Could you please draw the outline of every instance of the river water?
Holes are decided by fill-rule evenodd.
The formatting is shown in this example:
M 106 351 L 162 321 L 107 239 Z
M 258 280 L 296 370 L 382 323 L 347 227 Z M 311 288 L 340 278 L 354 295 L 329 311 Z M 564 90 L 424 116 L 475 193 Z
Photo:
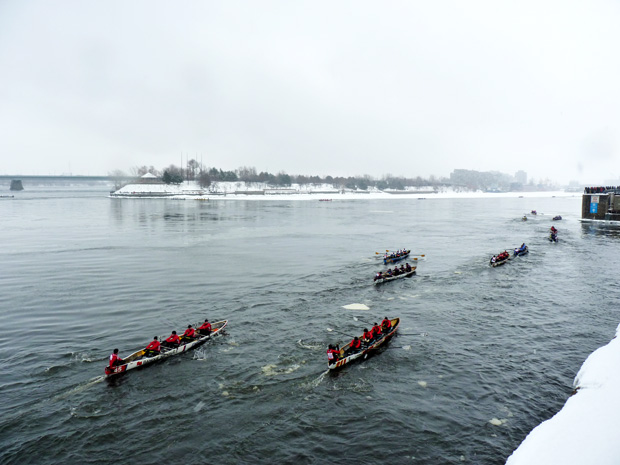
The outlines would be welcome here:
M 571 393 L 573 378 L 587 355 L 610 340 L 620 319 L 615 273 L 619 230 L 580 221 L 581 196 L 566 197 L 318 201 L 110 199 L 105 186 L 27 190 L 0 202 L 2 247 L 0 356 L 2 363 L 0 422 L 0 464 L 170 463 L 196 464 L 323 463 L 503 463 L 532 428 L 557 412 Z M 154 337 L 205 319 L 229 319 L 228 333 L 196 350 L 110 381 L 102 377 L 108 355 L 117 346 L 123 356 L 146 345 Z M 326 344 L 343 342 L 385 316 L 401 318 L 400 334 L 380 353 L 335 374 L 326 373 Z M 420 255 L 417 277 L 374 286 L 371 277 L 381 268 L 374 252 L 405 247 Z M 530 247 L 530 254 L 493 269 L 487 264 L 491 255 L 524 243 Z M 549 243 L 546 233 L 553 222 L 559 230 L 560 243 Z M 363 303 L 371 310 L 346 310 L 343 305 Z M 520 217 L 534 208 L 540 213 L 524 222 Z M 556 213 L 565 217 L 560 223 L 550 221 Z

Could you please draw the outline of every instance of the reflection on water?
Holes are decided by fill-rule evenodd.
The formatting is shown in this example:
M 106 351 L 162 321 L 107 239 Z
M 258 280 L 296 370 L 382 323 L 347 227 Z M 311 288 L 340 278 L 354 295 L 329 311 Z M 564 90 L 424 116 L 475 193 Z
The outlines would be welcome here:
M 587 221 L 581 221 L 581 228 L 583 234 L 600 236 L 610 237 L 611 238 L 620 237 L 620 222 Z

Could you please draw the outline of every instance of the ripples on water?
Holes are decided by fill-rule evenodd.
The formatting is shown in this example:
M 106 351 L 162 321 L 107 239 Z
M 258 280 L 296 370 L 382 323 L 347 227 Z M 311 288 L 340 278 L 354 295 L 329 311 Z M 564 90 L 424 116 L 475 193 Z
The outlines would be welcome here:
M 27 191 L 2 204 L 5 270 L 0 281 L 4 320 L 0 348 L 3 362 L 0 455 L 1 463 L 150 463 L 173 460 L 188 463 L 323 463 L 387 461 L 394 463 L 502 463 L 533 427 L 554 414 L 570 394 L 574 376 L 587 354 L 610 339 L 620 318 L 614 304 L 618 295 L 613 276 L 617 230 L 579 222 L 581 198 L 412 200 L 311 202 L 222 200 L 207 202 L 110 199 L 93 189 L 51 194 Z M 203 317 L 231 320 L 227 334 L 194 351 L 113 380 L 102 379 L 103 367 L 114 346 L 124 354 Z M 325 347 L 330 342 L 342 343 L 385 315 L 402 317 L 400 334 L 379 354 L 334 374 L 326 372 Z M 371 281 L 380 264 L 373 253 L 405 246 L 425 256 L 413 278 L 373 287 Z M 487 265 L 491 255 L 524 243 L 531 253 L 494 269 Z M 561 214 L 559 244 L 551 244 L 545 239 L 552 215 Z M 533 209 L 546 213 L 522 222 L 521 215 Z M 357 302 L 370 310 L 348 310 L 342 306 Z

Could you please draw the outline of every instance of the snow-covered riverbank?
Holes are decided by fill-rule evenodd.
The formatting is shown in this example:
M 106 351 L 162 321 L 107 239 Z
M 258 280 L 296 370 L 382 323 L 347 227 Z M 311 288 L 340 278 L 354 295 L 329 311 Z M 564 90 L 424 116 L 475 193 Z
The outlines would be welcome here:
M 330 185 L 300 185 L 294 184 L 286 188 L 275 188 L 263 183 L 227 182 L 217 182 L 205 189 L 201 188 L 196 182 L 187 181 L 180 184 L 146 183 L 129 184 L 111 194 L 114 198 L 163 198 L 209 200 L 222 199 L 267 200 L 318 200 L 385 199 L 427 199 L 446 198 L 515 197 L 534 198 L 559 196 L 564 197 L 581 196 L 581 193 L 558 191 L 486 193 L 488 192 L 456 190 L 444 187 L 436 188 L 430 186 L 401 191 L 381 191 L 376 189 L 362 190 L 339 190 Z
M 507 460 L 506 465 L 552 465 L 556 464 L 569 465 L 576 464 L 617 465 L 620 461 L 620 430 L 616 424 L 620 415 L 620 349 L 619 326 L 616 331 L 616 337 L 608 344 L 596 350 L 586 360 L 575 378 L 574 385 L 577 392 L 569 398 L 560 412 L 531 431 L 522 443 Z

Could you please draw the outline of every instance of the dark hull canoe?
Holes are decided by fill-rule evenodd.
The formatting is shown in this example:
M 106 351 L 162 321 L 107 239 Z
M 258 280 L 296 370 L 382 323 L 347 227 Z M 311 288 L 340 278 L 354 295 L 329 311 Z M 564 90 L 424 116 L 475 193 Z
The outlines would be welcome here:
M 404 278 L 408 278 L 412 276 L 416 273 L 416 267 L 412 267 L 412 270 L 408 272 L 395 276 L 387 277 L 383 277 L 376 279 L 375 279 L 374 283 L 375 285 L 395 280 Z
M 527 254 L 529 251 L 528 247 L 526 245 L 525 249 L 521 250 L 523 249 L 518 248 L 514 250 L 514 257 Z
M 384 264 L 386 265 L 390 263 L 395 263 L 400 261 L 408 257 L 411 251 L 407 249 L 407 251 L 399 256 L 395 257 L 388 258 L 384 258 Z
M 362 349 L 354 353 L 342 358 L 331 364 L 327 363 L 330 370 L 336 370 L 358 359 L 364 359 L 382 346 L 389 342 L 396 332 L 400 323 L 400 318 L 390 319 L 391 323 L 391 327 L 389 332 L 373 342 L 367 347 L 362 346 Z M 345 354 L 349 347 L 350 343 L 341 348 L 341 354 Z

